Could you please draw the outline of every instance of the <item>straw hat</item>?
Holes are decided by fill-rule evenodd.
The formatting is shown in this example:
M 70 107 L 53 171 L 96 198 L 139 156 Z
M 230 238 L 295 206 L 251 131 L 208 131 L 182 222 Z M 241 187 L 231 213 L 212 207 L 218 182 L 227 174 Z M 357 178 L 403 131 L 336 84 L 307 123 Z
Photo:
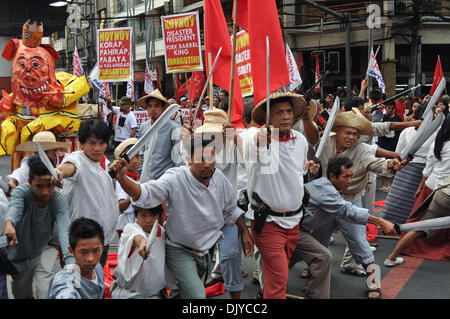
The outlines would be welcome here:
M 21 144 L 16 147 L 16 151 L 33 152 L 37 152 L 37 148 L 35 142 L 39 142 L 42 147 L 45 151 L 60 148 L 71 148 L 71 142 L 57 142 L 55 136 L 52 132 L 48 131 L 42 131 L 34 135 L 32 141 L 28 141 Z
M 204 119 L 203 125 L 199 127 L 195 130 L 194 134 L 211 133 L 222 133 L 223 129 L 223 124 L 227 124 L 228 120 L 227 113 L 221 109 L 217 108 L 212 108 L 214 109 L 208 110 L 203 113 Z
M 293 105 L 294 113 L 294 124 L 298 121 L 307 108 L 306 102 L 302 95 L 297 94 L 289 92 L 284 93 L 282 92 L 277 92 L 270 94 L 270 100 L 273 101 L 277 99 L 286 97 L 290 97 Z M 267 99 L 266 97 L 265 99 L 258 103 L 255 107 L 252 112 L 252 118 L 256 123 L 261 124 L 265 122 L 266 118 L 265 106 Z M 309 117 L 312 118 L 316 115 L 317 107 L 314 107 L 310 102 L 310 108 L 308 112 Z
M 138 105 L 139 106 L 143 108 L 147 107 L 147 100 L 151 98 L 154 98 L 161 101 L 162 102 L 164 107 L 170 106 L 167 100 L 161 93 L 158 89 L 153 90 L 151 93 L 140 98 L 137 103 Z
M 351 127 L 356 129 L 363 135 L 373 136 L 373 130 L 372 123 L 365 118 L 357 108 L 353 108 L 352 111 L 342 112 L 338 113 L 333 126 L 332 131 L 336 131 L 336 128 L 341 127 Z
M 125 149 L 129 146 L 136 144 L 138 141 L 138 139 L 136 138 L 128 138 L 120 143 L 115 150 L 114 153 L 115 158 L 118 159 Z

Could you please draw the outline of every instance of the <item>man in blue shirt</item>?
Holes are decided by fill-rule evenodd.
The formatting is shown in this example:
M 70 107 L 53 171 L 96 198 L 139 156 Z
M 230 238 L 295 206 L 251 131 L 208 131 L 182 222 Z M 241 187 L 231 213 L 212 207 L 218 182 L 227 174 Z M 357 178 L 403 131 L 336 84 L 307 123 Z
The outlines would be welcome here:
M 17 186 L 12 193 L 6 218 L 4 233 L 8 238 L 7 258 L 12 268 L 16 270 L 12 275 L 13 281 L 11 288 L 15 299 L 36 298 L 47 298 L 50 280 L 58 270 L 59 265 L 57 256 L 58 252 L 57 248 L 58 244 L 53 240 L 55 227 L 58 241 L 61 247 L 65 264 L 72 263 L 73 259 L 68 250 L 68 231 L 69 223 L 68 206 L 64 197 L 56 190 L 49 171 L 37 156 L 32 156 L 28 162 L 30 169 L 28 183 Z
M 310 195 L 308 210 L 301 223 L 301 234 L 289 266 L 291 267 L 301 260 L 305 260 L 308 265 L 311 276 L 306 292 L 307 296 L 313 298 L 329 298 L 331 255 L 325 251 L 323 246 L 327 247 L 335 227 L 328 227 L 328 231 L 321 229 L 320 233 L 314 231 L 322 226 L 327 227 L 329 221 L 333 219 L 342 219 L 350 223 L 365 225 L 369 222 L 380 227 L 385 234 L 396 234 L 393 223 L 371 215 L 368 209 L 358 207 L 343 198 L 340 192 L 344 191 L 352 184 L 353 163 L 349 158 L 341 156 L 335 156 L 328 161 L 327 177 L 319 178 L 304 185 Z M 372 298 L 381 298 L 381 293 L 377 287 L 371 286 L 368 291 L 372 293 Z M 343 231 L 343 235 L 347 240 L 351 240 L 351 235 Z
M 48 299 L 103 299 L 104 293 L 104 275 L 102 266 L 99 262 L 104 248 L 104 233 L 102 227 L 97 222 L 92 219 L 81 217 L 72 222 L 69 232 L 70 252 L 75 258 L 75 264 L 67 265 L 55 275 L 50 284 Z

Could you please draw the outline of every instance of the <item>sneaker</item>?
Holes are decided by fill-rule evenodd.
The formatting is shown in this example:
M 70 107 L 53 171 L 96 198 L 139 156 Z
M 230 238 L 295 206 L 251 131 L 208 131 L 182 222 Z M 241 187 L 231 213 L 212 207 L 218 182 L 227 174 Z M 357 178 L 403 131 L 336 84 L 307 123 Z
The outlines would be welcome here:
M 371 251 L 374 252 L 375 252 L 377 248 L 373 246 L 370 246 Z
M 397 257 L 395 261 L 390 260 L 389 258 L 384 261 L 384 265 L 387 267 L 391 267 L 405 263 L 404 262 L 404 261 L 403 257 Z
M 352 264 L 351 266 L 347 267 L 340 267 L 341 272 L 345 273 L 346 274 L 358 276 L 366 276 L 366 273 L 364 269 L 361 265 Z

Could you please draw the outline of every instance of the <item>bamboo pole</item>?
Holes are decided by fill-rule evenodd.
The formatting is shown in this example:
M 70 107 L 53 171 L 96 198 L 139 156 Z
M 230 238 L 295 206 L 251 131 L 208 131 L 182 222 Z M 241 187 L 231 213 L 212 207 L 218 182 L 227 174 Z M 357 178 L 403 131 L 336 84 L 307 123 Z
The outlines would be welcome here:
M 228 123 L 231 123 L 233 104 L 234 87 L 235 65 L 236 43 L 236 36 L 237 26 L 236 22 L 237 18 L 238 0 L 234 0 L 234 18 L 233 22 L 232 41 L 232 48 L 231 63 L 230 84 L 229 94 L 228 113 Z
M 188 95 L 188 100 L 190 100 L 190 93 L 188 80 L 187 73 L 184 73 L 186 84 Z
M 209 106 L 209 110 L 213 109 L 213 75 L 211 75 L 209 82 L 209 97 L 210 101 Z M 208 52 L 208 69 L 211 70 L 212 66 L 212 61 L 211 52 Z

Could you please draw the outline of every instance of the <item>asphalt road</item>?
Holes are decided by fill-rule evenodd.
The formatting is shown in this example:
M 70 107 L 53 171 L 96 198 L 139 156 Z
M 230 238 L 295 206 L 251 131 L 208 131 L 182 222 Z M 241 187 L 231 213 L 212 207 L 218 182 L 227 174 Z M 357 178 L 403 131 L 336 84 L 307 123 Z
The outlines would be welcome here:
M 384 299 L 450 299 L 450 262 L 441 261 L 425 260 L 417 258 L 406 257 L 406 264 L 391 268 L 384 267 L 383 262 L 395 246 L 397 240 L 393 239 L 377 238 L 378 246 L 374 254 L 381 271 L 381 287 Z M 333 236 L 335 240 L 329 248 L 333 254 L 331 284 L 331 299 L 367 299 L 366 278 L 349 275 L 341 273 L 339 269 L 345 247 L 345 240 L 340 232 L 335 232 Z M 244 289 L 241 293 L 241 299 L 254 299 L 258 291 L 259 287 L 252 278 L 252 274 L 256 267 L 254 258 L 242 257 L 242 267 L 249 275 L 244 280 Z M 307 285 L 307 280 L 299 277 L 306 265 L 303 261 L 295 265 L 290 271 L 287 289 L 287 293 L 295 296 L 304 297 L 303 288 Z M 0 176 L 6 177 L 10 170 L 10 156 L 0 157 Z M 386 199 L 386 193 L 377 190 L 376 200 Z M 226 293 L 212 298 L 216 299 L 228 299 L 230 294 Z M 114 246 L 111 251 L 115 250 Z

